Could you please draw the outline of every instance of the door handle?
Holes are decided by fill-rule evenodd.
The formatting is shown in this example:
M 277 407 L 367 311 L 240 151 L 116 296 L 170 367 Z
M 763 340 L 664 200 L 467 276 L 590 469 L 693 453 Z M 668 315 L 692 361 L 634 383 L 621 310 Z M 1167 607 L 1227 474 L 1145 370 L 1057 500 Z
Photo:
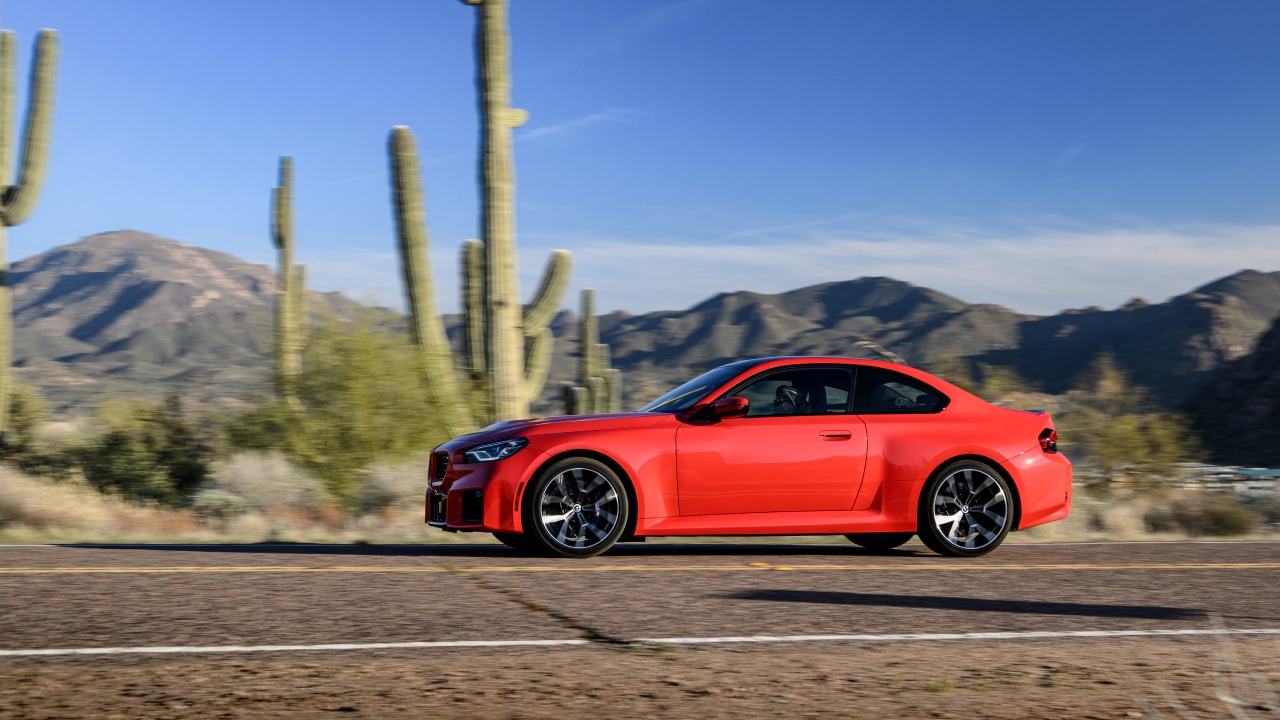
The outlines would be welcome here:
M 843 430 L 824 430 L 818 432 L 819 437 L 826 439 L 839 440 L 843 440 L 850 439 L 852 435 L 851 431 Z

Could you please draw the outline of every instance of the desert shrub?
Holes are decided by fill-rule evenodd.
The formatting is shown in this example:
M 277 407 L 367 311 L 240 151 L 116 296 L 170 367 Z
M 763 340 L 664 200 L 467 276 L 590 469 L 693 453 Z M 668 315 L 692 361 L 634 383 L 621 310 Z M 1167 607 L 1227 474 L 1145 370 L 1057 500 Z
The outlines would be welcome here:
M 1166 499 L 1147 513 L 1145 520 L 1150 529 L 1157 532 L 1178 532 L 1193 536 L 1225 536 L 1246 534 L 1256 527 L 1259 517 L 1232 492 L 1221 492 L 1198 490 L 1182 490 L 1170 494 Z
M 359 510 L 366 513 L 377 512 L 395 506 L 421 508 L 427 483 L 428 456 L 424 454 L 419 457 L 396 463 L 380 463 L 371 467 L 366 482 L 359 495 Z
M 191 499 L 191 509 L 206 521 L 225 521 L 248 512 L 253 509 L 253 504 L 246 499 L 228 491 L 211 488 L 198 491 Z
M 1199 460 L 1203 454 L 1186 418 L 1180 414 L 1161 410 L 1151 399 L 1147 390 L 1135 384 L 1110 353 L 1102 353 L 1081 376 L 1068 396 L 1070 403 L 1055 419 L 1063 451 L 1085 467 L 1092 466 L 1104 480 L 1126 477 L 1139 479 L 1169 474 L 1178 464 Z
M 281 450 L 290 461 L 321 481 L 328 492 L 351 509 L 356 509 L 374 463 L 405 458 L 434 446 L 445 438 L 442 428 L 425 409 L 426 403 L 417 358 L 407 336 L 372 312 L 363 312 L 350 322 L 333 317 L 317 322 L 303 356 L 303 369 L 296 385 L 301 409 L 280 401 L 269 401 L 227 423 L 227 434 L 232 444 L 242 449 Z
M 279 451 L 251 451 L 239 453 L 227 459 L 213 463 L 208 482 L 208 488 L 230 493 L 242 498 L 256 509 L 273 508 L 292 508 L 305 511 L 316 512 L 331 504 L 333 499 L 322 484 L 303 470 L 295 466 Z
M 111 494 L 104 494 L 78 478 L 62 481 L 29 476 L 9 468 L 0 468 L 0 531 L 6 539 L 38 541 L 105 541 L 180 537 L 195 530 L 194 516 L 187 511 L 133 503 Z
M 100 490 L 116 492 L 130 499 L 175 503 L 186 498 L 197 490 L 207 477 L 212 450 L 198 427 L 184 416 L 179 399 L 175 395 L 158 404 L 146 402 L 116 403 L 103 408 L 102 419 L 106 427 L 102 435 L 85 447 L 81 454 L 82 471 L 89 483 Z

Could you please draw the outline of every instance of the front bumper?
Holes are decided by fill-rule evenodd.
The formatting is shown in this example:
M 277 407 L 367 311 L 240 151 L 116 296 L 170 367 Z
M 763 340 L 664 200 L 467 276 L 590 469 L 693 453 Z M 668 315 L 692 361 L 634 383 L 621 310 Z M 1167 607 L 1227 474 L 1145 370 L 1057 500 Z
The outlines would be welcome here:
M 432 454 L 429 475 L 431 481 L 425 496 L 426 523 L 450 531 L 519 533 L 522 529 L 520 501 L 527 483 L 546 458 L 544 453 L 528 447 L 505 459 L 486 463 L 466 463 L 462 451 L 471 444 L 454 447 L 454 443 L 445 443 Z

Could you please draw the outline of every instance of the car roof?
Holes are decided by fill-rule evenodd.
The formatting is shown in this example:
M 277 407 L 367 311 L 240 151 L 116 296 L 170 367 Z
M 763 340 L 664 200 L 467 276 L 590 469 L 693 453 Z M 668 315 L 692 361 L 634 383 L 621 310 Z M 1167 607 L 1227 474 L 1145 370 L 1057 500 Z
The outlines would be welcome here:
M 768 357 L 744 360 L 726 364 L 726 366 L 740 366 L 744 372 L 765 370 L 792 365 L 839 365 L 880 368 L 904 374 L 926 383 L 947 394 L 953 401 L 958 397 L 963 398 L 962 402 L 966 402 L 977 397 L 944 379 L 925 371 L 908 365 L 867 358 L 857 358 L 838 356 L 773 356 Z

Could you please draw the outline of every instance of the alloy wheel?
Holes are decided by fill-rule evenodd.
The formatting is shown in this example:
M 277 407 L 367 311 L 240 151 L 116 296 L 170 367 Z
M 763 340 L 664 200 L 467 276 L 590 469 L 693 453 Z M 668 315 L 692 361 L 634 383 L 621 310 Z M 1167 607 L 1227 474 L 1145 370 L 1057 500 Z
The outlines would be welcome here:
M 625 506 L 625 497 L 612 478 L 592 467 L 577 465 L 558 471 L 543 485 L 536 506 L 543 537 L 558 546 L 576 555 L 594 550 L 604 544 L 606 549 L 616 539 Z

